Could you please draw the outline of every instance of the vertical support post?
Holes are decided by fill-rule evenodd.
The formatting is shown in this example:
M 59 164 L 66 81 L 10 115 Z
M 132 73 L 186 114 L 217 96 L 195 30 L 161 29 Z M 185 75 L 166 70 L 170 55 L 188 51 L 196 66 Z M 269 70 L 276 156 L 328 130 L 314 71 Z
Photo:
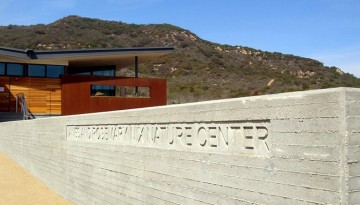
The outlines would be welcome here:
M 138 56 L 135 56 L 135 78 L 138 78 Z
M 135 56 L 135 78 L 138 78 L 138 56 Z M 138 86 L 136 86 L 135 89 L 135 95 L 138 96 Z
M 17 114 L 18 110 L 18 95 L 16 95 L 16 107 L 15 111 Z

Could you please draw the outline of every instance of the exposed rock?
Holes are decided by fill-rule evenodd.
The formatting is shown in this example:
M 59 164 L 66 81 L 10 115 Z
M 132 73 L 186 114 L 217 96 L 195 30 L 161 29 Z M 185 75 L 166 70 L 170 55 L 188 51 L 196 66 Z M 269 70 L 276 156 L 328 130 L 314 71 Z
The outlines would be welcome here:
M 336 71 L 339 75 L 344 75 L 344 73 L 341 69 L 337 68 Z
M 272 87 L 270 86 L 274 83 L 275 79 L 271 79 L 267 84 L 267 87 Z
M 218 46 L 218 47 L 215 48 L 216 51 L 222 52 L 223 49 L 222 48 Z

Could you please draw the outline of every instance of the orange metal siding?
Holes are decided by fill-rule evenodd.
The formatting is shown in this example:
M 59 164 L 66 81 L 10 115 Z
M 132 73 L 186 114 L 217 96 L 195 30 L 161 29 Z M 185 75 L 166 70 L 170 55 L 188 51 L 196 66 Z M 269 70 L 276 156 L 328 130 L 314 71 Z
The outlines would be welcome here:
M 93 76 L 65 75 L 62 79 L 62 114 L 66 115 L 88 113 L 136 108 L 166 105 L 167 98 L 166 91 L 166 79 L 134 78 L 115 77 Z M 91 85 L 103 85 L 126 86 L 150 87 L 150 98 L 125 97 L 101 96 L 91 96 Z

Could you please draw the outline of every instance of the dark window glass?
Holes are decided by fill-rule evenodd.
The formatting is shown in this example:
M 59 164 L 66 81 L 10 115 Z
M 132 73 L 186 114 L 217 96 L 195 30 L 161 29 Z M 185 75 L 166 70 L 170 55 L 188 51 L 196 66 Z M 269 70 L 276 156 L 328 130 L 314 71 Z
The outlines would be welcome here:
M 150 88 L 148 87 L 127 86 L 125 86 L 105 85 L 91 85 L 91 95 L 94 96 L 108 96 L 121 97 L 142 98 L 150 98 Z
M 52 78 L 60 78 L 63 73 L 64 75 L 64 66 L 48 65 L 47 68 L 47 77 Z
M 115 76 L 116 66 L 98 66 L 96 67 L 81 67 L 75 68 L 77 67 L 69 68 L 69 71 L 68 69 L 69 74 L 87 75 L 100 76 Z
M 93 75 L 96 76 L 115 76 L 115 70 L 101 70 L 97 71 L 93 71 Z
M 18 64 L 8 63 L 7 66 L 7 75 L 12 76 L 23 76 L 24 74 L 24 65 L 20 64 Z
M 28 68 L 28 75 L 32 77 L 45 77 L 45 65 L 29 65 Z
M 79 75 L 86 75 L 90 76 L 91 74 L 91 72 L 82 72 L 80 73 L 76 73 Z
M 0 63 L 0 75 L 5 75 L 5 63 Z
M 109 85 L 91 85 L 91 95 L 94 96 L 115 96 L 115 86 Z

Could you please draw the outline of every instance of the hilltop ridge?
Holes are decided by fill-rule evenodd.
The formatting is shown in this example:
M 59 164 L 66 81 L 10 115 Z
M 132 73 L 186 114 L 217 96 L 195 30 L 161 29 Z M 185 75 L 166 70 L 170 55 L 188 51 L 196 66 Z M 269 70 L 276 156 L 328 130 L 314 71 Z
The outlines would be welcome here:
M 342 72 L 340 68 L 325 66 L 317 60 L 275 52 L 268 52 L 243 46 L 222 45 L 202 39 L 192 32 L 170 24 L 147 24 L 141 25 L 74 16 L 68 16 L 46 25 L 42 24 L 27 26 L 10 25 L 6 26 L 0 26 L 0 46 L 24 49 L 28 48 L 42 50 L 85 48 L 139 47 L 176 46 L 176 51 L 171 54 L 140 65 L 140 76 L 168 78 L 168 93 L 169 103 L 180 103 L 216 99 L 285 92 L 291 91 L 337 87 L 360 87 L 360 80 L 352 75 Z M 131 68 L 124 68 L 118 72 L 123 75 L 131 75 Z

